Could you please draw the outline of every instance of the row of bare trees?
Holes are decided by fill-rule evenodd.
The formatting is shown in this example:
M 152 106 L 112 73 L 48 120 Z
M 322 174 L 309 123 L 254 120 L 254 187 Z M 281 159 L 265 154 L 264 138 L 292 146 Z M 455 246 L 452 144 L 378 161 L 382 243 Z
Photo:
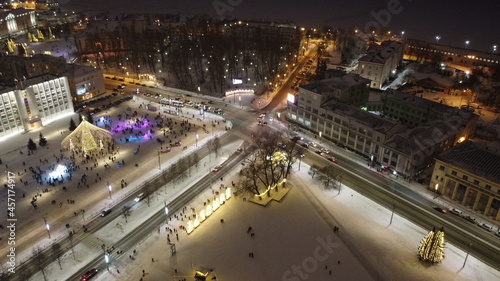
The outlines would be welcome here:
M 160 28 L 150 29 L 143 32 L 136 32 L 134 28 L 129 26 L 119 25 L 116 30 L 110 31 L 97 27 L 89 27 L 86 37 L 77 39 L 77 46 L 82 62 L 95 59 L 97 66 L 104 69 L 118 69 L 124 73 L 128 72 L 138 74 L 142 72 L 165 73 L 172 73 L 166 78 L 189 90 L 195 90 L 199 85 L 214 92 L 221 92 L 229 86 L 227 81 L 237 77 L 254 82 L 264 84 L 266 79 L 273 79 L 285 65 L 279 61 L 290 61 L 298 51 L 300 43 L 300 35 L 293 40 L 289 40 L 286 34 L 275 30 L 275 36 L 268 36 L 265 29 L 240 27 L 238 32 L 228 33 L 222 21 L 200 17 L 180 25 L 165 25 Z
M 315 164 L 312 164 L 308 173 L 312 178 L 316 177 L 316 179 L 322 183 L 325 189 L 329 189 L 336 188 L 340 191 L 341 184 L 342 178 L 342 172 L 329 165 L 330 166 L 325 166 L 321 167 Z

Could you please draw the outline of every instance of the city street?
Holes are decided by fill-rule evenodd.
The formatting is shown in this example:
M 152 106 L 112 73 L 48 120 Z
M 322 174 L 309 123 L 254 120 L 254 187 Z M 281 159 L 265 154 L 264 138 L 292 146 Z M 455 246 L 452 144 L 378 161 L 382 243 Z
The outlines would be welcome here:
M 68 173 L 64 175 L 64 181 L 53 186 L 36 184 L 27 167 L 38 166 L 43 170 L 53 169 L 56 165 L 67 161 L 60 158 L 60 143 L 69 133 L 69 117 L 56 121 L 39 130 L 34 130 L 26 134 L 18 135 L 3 141 L 0 155 L 7 170 L 16 174 L 16 218 L 18 218 L 16 248 L 18 261 L 24 260 L 31 255 L 31 247 L 35 244 L 43 248 L 47 247 L 52 243 L 68 236 L 69 231 L 81 231 L 82 227 L 98 215 L 105 208 L 110 208 L 135 191 L 140 184 L 158 172 L 159 160 L 164 169 L 176 161 L 178 156 L 186 155 L 203 146 L 208 139 L 224 132 L 226 125 L 221 117 L 213 114 L 207 114 L 199 120 L 191 117 L 197 110 L 184 109 L 185 116 L 176 117 L 167 115 L 166 117 L 187 121 L 195 125 L 197 129 L 191 129 L 189 133 L 175 140 L 173 134 L 160 135 L 167 143 L 170 135 L 170 141 L 182 141 L 185 150 L 181 147 L 172 147 L 172 152 L 157 155 L 162 145 L 156 141 L 156 137 L 151 139 L 143 138 L 127 143 L 123 143 L 123 137 L 115 139 L 119 150 L 114 156 L 119 161 L 124 161 L 127 165 L 119 165 L 115 162 L 105 158 L 99 159 L 97 168 L 92 163 L 80 164 L 80 168 L 73 172 L 71 181 L 67 179 Z M 99 125 L 103 126 L 99 116 L 110 116 L 117 125 L 116 115 L 125 113 L 127 107 L 133 108 L 142 114 L 155 114 L 140 107 L 142 102 L 128 101 L 117 107 L 111 108 L 94 116 Z M 29 136 L 37 143 L 40 131 L 48 141 L 46 148 L 40 146 L 29 157 L 26 146 Z M 88 174 L 87 181 L 88 187 L 79 188 L 83 174 Z M 5 226 L 6 212 L 0 216 L 1 222 Z M 3 246 L 0 251 L 4 257 L 8 250 Z M 45 230 L 45 220 L 50 226 L 50 233 Z M 37 210 L 30 203 L 36 197 Z M 135 156 L 133 152 L 141 145 L 140 153 Z M 7 205 L 5 194 L 1 200 L 1 204 Z M 6 184 L 7 177 L 2 177 L 2 184 Z M 202 125 L 207 125 L 207 133 L 202 129 Z M 78 115 L 71 116 L 77 123 Z M 212 121 L 220 123 L 212 127 Z M 126 186 L 119 187 L 125 181 Z M 108 182 L 112 190 L 108 191 Z M 6 188 L 2 190 L 3 194 L 7 192 Z M 174 125 L 174 131 L 179 129 Z M 111 166 L 105 168 L 106 163 Z M 5 239 L 4 232 L 1 239 Z

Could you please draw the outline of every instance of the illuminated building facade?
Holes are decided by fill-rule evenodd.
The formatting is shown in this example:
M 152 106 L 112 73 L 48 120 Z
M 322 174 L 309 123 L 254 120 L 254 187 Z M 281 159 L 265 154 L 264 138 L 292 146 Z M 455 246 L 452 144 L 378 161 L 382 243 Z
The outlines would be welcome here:
M 3 37 L 25 31 L 35 26 L 36 24 L 36 15 L 34 10 L 20 9 L 14 9 L 8 10 L 0 11 L 0 37 Z
M 500 222 L 500 154 L 492 148 L 470 141 L 466 141 L 443 153 L 435 159 L 435 164 L 430 184 L 428 188 L 441 196 L 445 196 L 463 205 L 469 209 L 480 212 L 485 215 L 494 219 Z
M 18 82 L 16 82 L 16 89 L 6 89 L 0 92 L 0 137 L 6 136 L 12 133 L 24 132 L 36 127 L 45 126 L 53 120 L 74 112 L 67 78 L 53 75 L 43 75 Z

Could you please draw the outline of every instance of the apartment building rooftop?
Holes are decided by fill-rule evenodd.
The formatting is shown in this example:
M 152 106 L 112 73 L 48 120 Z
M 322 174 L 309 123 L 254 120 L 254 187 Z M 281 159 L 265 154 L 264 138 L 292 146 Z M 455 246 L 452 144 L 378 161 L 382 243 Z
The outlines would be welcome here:
M 441 114 L 446 114 L 449 116 L 453 116 L 457 115 L 461 117 L 466 119 L 470 119 L 475 116 L 473 113 L 454 107 L 423 98 L 420 97 L 413 94 L 400 92 L 401 91 L 389 91 L 389 90 L 385 92 L 385 97 L 382 98 L 387 100 L 387 98 L 399 101 L 405 104 L 409 104 L 421 108 L 426 109 L 430 111 L 437 112 Z
M 368 62 L 381 64 L 385 64 L 386 61 L 392 57 L 395 53 L 399 52 L 403 45 L 401 42 L 393 41 L 383 41 L 380 45 L 372 44 L 368 49 L 366 54 L 358 60 L 361 62 Z
M 402 152 L 408 155 L 415 155 L 422 152 L 425 153 L 433 153 L 433 151 L 429 151 L 429 148 L 446 140 L 454 136 L 466 125 L 464 120 L 459 117 L 453 117 L 446 120 L 436 120 L 402 133 L 395 134 L 385 142 L 386 146 L 394 149 L 397 151 Z
M 395 121 L 375 115 L 352 106 L 344 103 L 338 102 L 334 100 L 330 100 L 321 106 L 328 111 L 332 111 L 340 115 L 347 117 L 357 123 L 362 124 L 374 130 L 383 134 L 387 133 L 391 130 L 397 127 L 402 128 L 407 128 L 403 125 L 402 125 Z
M 362 77 L 356 74 L 345 74 L 322 80 L 318 82 L 304 85 L 300 87 L 319 94 L 330 92 L 336 89 L 347 89 L 354 86 L 361 84 L 369 84 L 370 80 Z
M 437 159 L 463 169 L 468 171 L 474 174 L 495 182 L 500 182 L 500 155 L 497 150 L 492 149 L 487 146 L 481 145 L 472 141 L 466 141 L 443 153 L 436 158 Z

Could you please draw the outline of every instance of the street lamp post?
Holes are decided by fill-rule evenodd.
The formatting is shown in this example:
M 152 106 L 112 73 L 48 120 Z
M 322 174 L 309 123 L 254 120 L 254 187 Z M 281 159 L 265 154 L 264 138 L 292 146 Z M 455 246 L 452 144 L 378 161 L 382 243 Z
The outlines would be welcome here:
M 462 268 L 465 267 L 468 256 L 472 246 L 472 243 L 469 243 L 469 247 L 465 258 L 464 263 Z
M 157 154 L 158 158 L 158 169 L 161 170 L 161 166 L 160 155 L 160 151 L 158 151 L 158 156 Z
M 109 263 L 110 261 L 109 256 L 106 252 L 105 255 L 105 260 L 107 268 L 108 272 L 109 270 Z
M 112 189 L 111 184 L 110 186 L 109 182 L 108 180 L 107 185 L 109 193 L 110 200 L 111 199 L 112 199 L 111 191 Z
M 403 38 L 405 33 L 405 31 L 402 31 L 401 34 L 401 38 Z
M 199 135 L 197 132 L 195 136 L 196 142 L 196 147 L 198 147 L 197 141 L 198 142 Z
M 239 102 L 240 104 L 240 108 L 242 106 L 241 103 L 241 97 L 242 96 L 238 95 Z
M 435 40 L 436 38 L 436 43 L 439 44 L 439 40 L 442 38 L 440 36 L 436 36 Z
M 468 39 L 466 42 L 465 40 L 465 48 L 467 49 L 470 42 Z
M 497 45 L 493 45 L 493 53 L 496 53 L 497 49 Z
M 435 186 L 434 199 L 437 198 L 437 191 L 439 187 L 439 183 L 436 183 Z
M 390 224 L 392 224 L 394 214 L 396 207 L 395 203 L 393 203 L 393 207 L 390 221 Z
M 49 239 L 51 239 L 50 230 L 49 223 L 48 225 L 47 221 L 45 217 L 43 217 L 45 226 L 49 237 Z
M 164 203 L 164 207 L 166 218 L 166 222 L 168 225 L 168 219 L 169 211 L 165 200 Z

